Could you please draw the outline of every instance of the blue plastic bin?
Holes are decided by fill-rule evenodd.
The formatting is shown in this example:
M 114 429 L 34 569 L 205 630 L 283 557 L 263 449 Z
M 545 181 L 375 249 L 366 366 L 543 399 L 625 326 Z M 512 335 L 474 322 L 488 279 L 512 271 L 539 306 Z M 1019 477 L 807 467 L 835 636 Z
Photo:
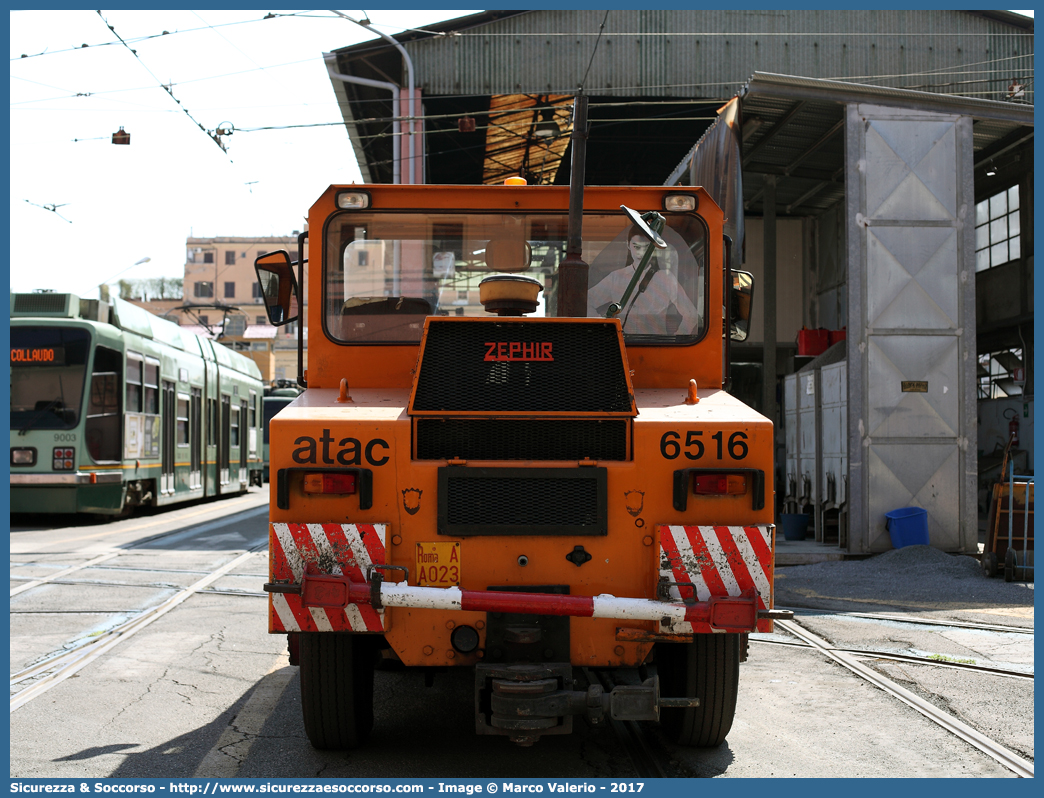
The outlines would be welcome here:
M 781 523 L 785 540 L 792 541 L 797 541 L 804 540 L 806 536 L 809 522 L 809 514 L 785 514 L 780 515 Z
M 926 510 L 918 507 L 907 507 L 897 509 L 886 513 L 886 526 L 890 536 L 892 545 L 896 549 L 912 545 L 929 545 L 929 536 Z

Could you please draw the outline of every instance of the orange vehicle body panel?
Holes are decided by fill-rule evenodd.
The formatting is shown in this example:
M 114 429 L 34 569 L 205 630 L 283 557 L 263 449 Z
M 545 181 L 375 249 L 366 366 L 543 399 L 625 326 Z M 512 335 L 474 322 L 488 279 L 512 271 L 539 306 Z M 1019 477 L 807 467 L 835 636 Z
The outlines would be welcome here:
M 331 186 L 311 209 L 309 251 L 313 284 L 309 289 L 308 389 L 271 421 L 271 524 L 384 524 L 387 564 L 407 568 L 409 584 L 417 584 L 416 546 L 422 543 L 460 541 L 460 588 L 485 591 L 489 586 L 565 584 L 576 595 L 611 595 L 656 600 L 662 525 L 771 526 L 773 522 L 773 425 L 722 389 L 722 290 L 722 213 L 702 188 L 677 190 L 698 195 L 698 212 L 708 224 L 708 332 L 700 342 L 689 346 L 633 346 L 625 349 L 635 413 L 622 414 L 630 426 L 628 460 L 584 463 L 607 469 L 608 535 L 583 537 L 499 536 L 454 537 L 437 534 L 439 469 L 448 462 L 414 460 L 413 421 L 409 413 L 421 346 L 344 345 L 324 335 L 321 294 L 324 225 L 339 191 L 364 190 L 372 195 L 372 210 L 568 210 L 568 190 L 549 187 Z M 388 642 L 406 665 L 440 666 L 476 664 L 485 645 L 484 614 L 392 607 L 383 610 L 383 628 Z M 637 629 L 656 636 L 657 622 L 571 617 L 569 661 L 580 666 L 637 666 L 646 659 L 654 643 L 629 640 Z M 276 507 L 277 469 L 350 465 L 372 469 L 372 507 L 360 510 L 360 495 L 306 494 L 292 487 L 287 510 Z M 689 489 L 686 511 L 675 510 L 672 501 L 675 469 L 694 467 L 761 469 L 765 476 L 763 509 L 752 510 L 751 488 L 741 495 L 697 496 Z M 666 188 L 585 188 L 584 211 L 618 211 L 621 204 L 641 210 L 660 209 Z M 477 629 L 481 641 L 477 651 L 463 656 L 450 645 L 451 629 L 464 623 Z M 577 468 L 577 462 L 481 461 L 482 467 Z M 579 568 L 564 557 L 578 541 L 593 558 Z M 728 443 L 734 433 L 743 433 L 746 452 L 739 460 Z M 527 413 L 532 418 L 583 418 L 581 413 Z M 269 629 L 275 633 L 286 629 L 270 603 Z M 697 381 L 699 402 L 687 404 L 689 379 Z M 338 385 L 345 378 L 351 401 L 338 403 Z M 686 446 L 687 433 L 697 431 L 702 449 L 698 461 L 694 442 Z M 678 451 L 663 445 L 666 433 L 677 433 Z M 576 324 L 584 320 L 540 319 L 544 323 Z M 273 525 L 270 549 L 281 548 Z M 285 570 L 270 573 L 271 580 L 287 579 Z M 771 621 L 761 621 L 758 629 L 771 630 Z M 389 570 L 388 581 L 401 578 Z

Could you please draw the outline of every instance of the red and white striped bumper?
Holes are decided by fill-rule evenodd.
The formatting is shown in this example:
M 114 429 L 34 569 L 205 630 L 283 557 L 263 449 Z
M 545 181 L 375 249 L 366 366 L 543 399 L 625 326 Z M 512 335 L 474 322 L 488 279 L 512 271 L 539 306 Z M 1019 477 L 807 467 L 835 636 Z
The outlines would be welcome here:
M 706 602 L 712 597 L 740 596 L 755 591 L 758 610 L 766 610 L 771 606 L 773 573 L 774 525 L 756 526 L 664 526 L 659 527 L 661 552 L 660 581 L 668 583 L 671 600 Z M 721 631 L 701 622 L 693 623 L 687 620 L 677 623 L 673 618 L 668 622 L 661 622 L 660 633 L 685 634 Z M 771 620 L 758 620 L 758 631 L 771 631 Z
M 270 575 L 273 581 L 300 583 L 306 571 L 349 576 L 353 581 L 364 582 L 370 565 L 386 563 L 385 524 L 298 524 L 272 523 L 270 527 Z M 367 605 L 350 604 L 342 608 L 306 607 L 298 594 L 271 593 L 270 601 L 269 632 L 355 631 L 360 632 L 384 632 L 383 611 Z
M 314 631 L 384 632 L 383 607 L 394 606 L 427 609 L 500 612 L 658 621 L 661 634 L 771 631 L 766 612 L 771 602 L 773 527 L 703 527 L 661 526 L 661 582 L 669 583 L 669 601 L 600 595 L 592 596 L 499 592 L 411 586 L 405 582 L 370 582 L 370 566 L 386 564 L 385 524 L 289 524 L 270 524 L 271 583 L 265 587 L 271 593 L 270 632 Z

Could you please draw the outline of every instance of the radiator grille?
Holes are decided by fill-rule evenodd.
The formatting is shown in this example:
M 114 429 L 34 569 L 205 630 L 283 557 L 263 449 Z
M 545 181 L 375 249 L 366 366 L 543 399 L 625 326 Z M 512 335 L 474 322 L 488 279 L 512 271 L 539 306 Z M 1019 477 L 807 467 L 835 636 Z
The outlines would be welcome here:
M 598 467 L 571 469 L 487 469 L 463 467 L 439 468 L 439 534 L 460 536 L 483 535 L 605 535 L 607 531 L 606 470 Z
M 421 419 L 417 420 L 417 458 L 423 460 L 460 458 L 470 460 L 580 460 L 587 458 L 594 460 L 626 460 L 628 421 L 623 419 L 600 420 L 490 419 Z
M 411 412 L 566 412 L 633 413 L 632 399 L 629 393 L 619 338 L 614 323 L 574 323 L 507 322 L 499 320 L 458 322 L 430 319 Z M 550 353 L 552 359 L 485 360 L 497 356 L 497 344 L 518 344 L 517 353 Z

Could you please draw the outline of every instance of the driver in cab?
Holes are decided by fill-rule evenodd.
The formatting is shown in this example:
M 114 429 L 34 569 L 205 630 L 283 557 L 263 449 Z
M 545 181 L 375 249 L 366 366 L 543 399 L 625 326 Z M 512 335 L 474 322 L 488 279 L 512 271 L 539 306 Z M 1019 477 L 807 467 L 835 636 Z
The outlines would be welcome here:
M 616 316 L 620 319 L 625 333 L 655 335 L 689 335 L 697 333 L 700 326 L 699 312 L 679 282 L 677 274 L 661 264 L 655 252 L 639 281 Z M 652 244 L 637 226 L 633 224 L 628 231 L 626 260 L 621 266 L 603 278 L 588 290 L 588 315 L 605 318 L 611 304 L 622 302 L 628 287 L 645 253 Z

